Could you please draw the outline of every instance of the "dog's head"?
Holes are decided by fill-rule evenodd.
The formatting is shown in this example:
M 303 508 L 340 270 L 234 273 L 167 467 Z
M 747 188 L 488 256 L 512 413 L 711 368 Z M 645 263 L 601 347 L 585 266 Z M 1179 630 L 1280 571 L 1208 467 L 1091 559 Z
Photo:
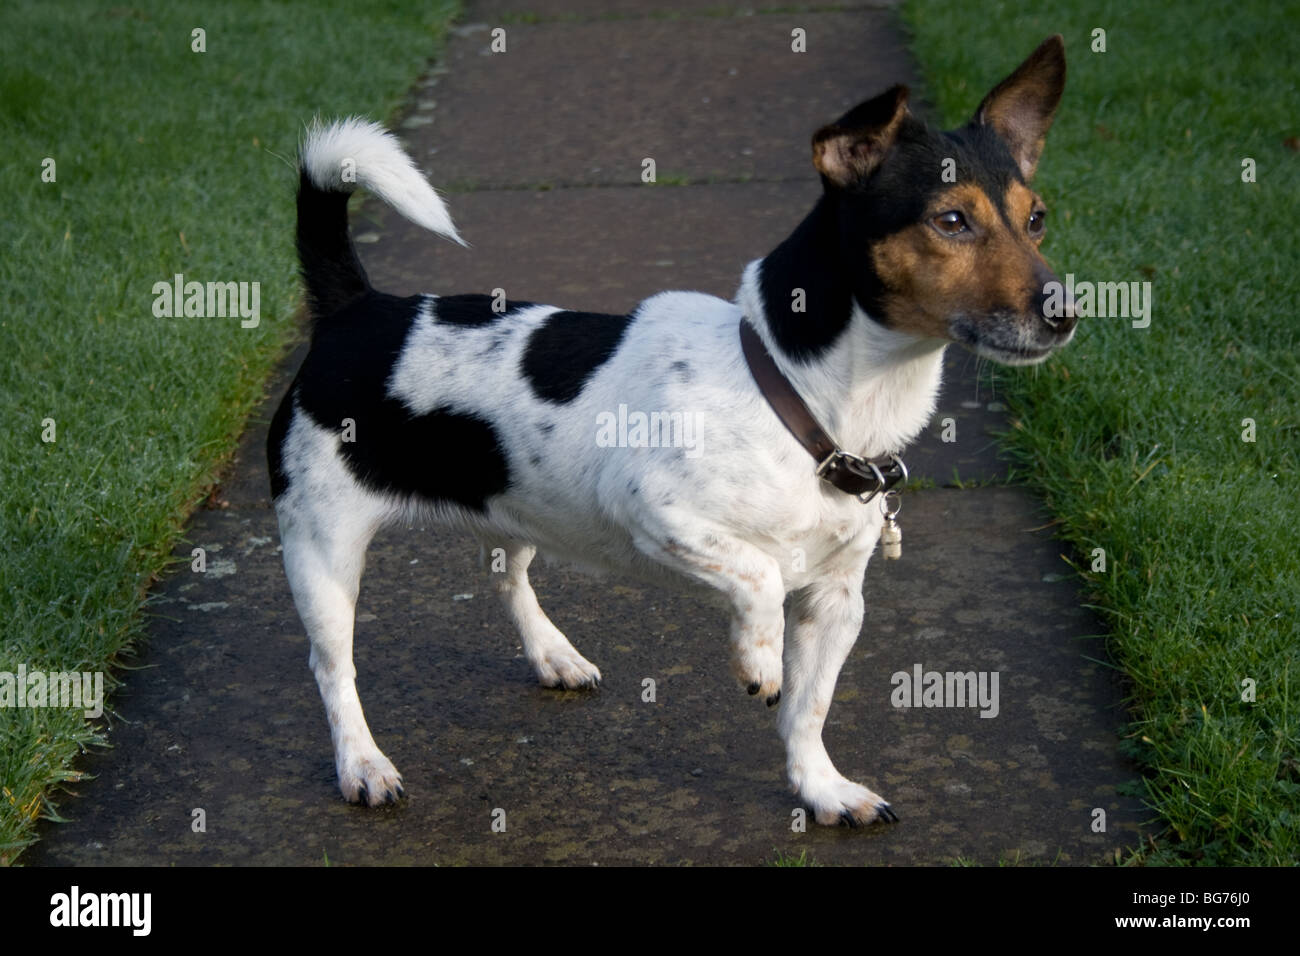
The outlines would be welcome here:
M 1065 74 L 1064 45 L 1060 35 L 1045 40 L 1022 65 L 987 94 L 969 124 L 948 132 L 933 131 L 907 111 L 907 89 L 899 85 L 857 107 L 813 136 L 813 158 L 835 210 L 842 268 L 856 300 L 873 319 L 887 327 L 925 337 L 953 340 L 1003 364 L 1036 364 L 1072 338 L 1076 322 L 1072 304 L 1045 288 L 1057 279 L 1038 251 L 1046 233 L 1046 205 L 1030 184 L 1063 90 Z

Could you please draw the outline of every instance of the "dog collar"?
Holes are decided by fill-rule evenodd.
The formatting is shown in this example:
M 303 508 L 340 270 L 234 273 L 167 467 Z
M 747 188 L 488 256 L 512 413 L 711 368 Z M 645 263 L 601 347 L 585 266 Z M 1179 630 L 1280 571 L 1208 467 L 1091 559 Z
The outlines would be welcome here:
M 739 324 L 742 349 L 748 367 L 760 391 L 777 416 L 815 461 L 817 476 L 844 492 L 857 496 L 865 504 L 877 495 L 886 492 L 907 478 L 908 472 L 900 456 L 892 455 L 878 459 L 867 459 L 842 450 L 820 425 L 794 387 L 780 371 L 751 323 L 743 317 Z

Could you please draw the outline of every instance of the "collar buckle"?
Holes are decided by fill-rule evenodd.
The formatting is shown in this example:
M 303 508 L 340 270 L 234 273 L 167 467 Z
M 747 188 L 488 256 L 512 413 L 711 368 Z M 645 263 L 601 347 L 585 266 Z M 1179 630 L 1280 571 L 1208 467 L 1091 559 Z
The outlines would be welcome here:
M 816 473 L 818 477 L 841 488 L 841 475 L 847 473 L 867 483 L 867 487 L 856 495 L 863 504 L 868 503 L 881 493 L 886 493 L 908 478 L 908 471 L 900 456 L 892 453 L 883 468 L 879 463 L 836 448 L 817 464 Z

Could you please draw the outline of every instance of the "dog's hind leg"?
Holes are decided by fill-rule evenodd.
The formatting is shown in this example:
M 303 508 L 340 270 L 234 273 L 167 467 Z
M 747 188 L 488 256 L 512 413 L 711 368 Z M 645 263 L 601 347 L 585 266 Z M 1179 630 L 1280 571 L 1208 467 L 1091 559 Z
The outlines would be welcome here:
M 483 544 L 485 561 L 492 570 L 495 586 L 521 638 L 526 656 L 543 686 L 570 689 L 597 686 L 601 679 L 600 670 L 580 654 L 541 609 L 528 577 L 528 569 L 536 553 L 535 547 L 515 541 L 485 542 Z
M 364 508 L 340 508 L 325 514 L 314 509 L 307 494 L 292 495 L 277 503 L 285 567 L 296 606 L 312 643 L 309 662 L 320 689 L 330 726 L 339 786 L 346 800 L 374 806 L 396 800 L 404 794 L 400 774 L 377 746 L 366 723 L 355 684 L 356 672 L 353 660 L 354 613 L 367 546 L 380 523 L 379 515 L 367 514 Z
M 792 606 L 789 640 L 785 641 L 785 693 L 778 720 L 778 730 L 787 748 L 787 777 L 796 794 L 812 809 L 818 823 L 831 825 L 842 823 L 854 826 L 881 820 L 893 822 L 897 819 L 887 801 L 872 791 L 843 777 L 834 767 L 822 741 L 822 731 L 839 672 L 858 635 L 865 614 L 862 590 L 864 567 L 855 573 L 831 574 L 795 593 Z

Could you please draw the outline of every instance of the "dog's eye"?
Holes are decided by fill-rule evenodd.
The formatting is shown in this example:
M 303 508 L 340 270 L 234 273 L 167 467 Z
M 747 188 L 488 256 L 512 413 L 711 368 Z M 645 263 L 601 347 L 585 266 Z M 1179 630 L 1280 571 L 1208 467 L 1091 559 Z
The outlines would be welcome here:
M 953 210 L 941 214 L 932 218 L 931 223 L 939 232 L 947 236 L 954 236 L 966 231 L 968 227 L 965 218 L 961 212 Z
M 1028 232 L 1032 235 L 1039 235 L 1045 230 L 1045 218 L 1048 212 L 1044 209 L 1040 209 L 1031 214 L 1028 224 Z

